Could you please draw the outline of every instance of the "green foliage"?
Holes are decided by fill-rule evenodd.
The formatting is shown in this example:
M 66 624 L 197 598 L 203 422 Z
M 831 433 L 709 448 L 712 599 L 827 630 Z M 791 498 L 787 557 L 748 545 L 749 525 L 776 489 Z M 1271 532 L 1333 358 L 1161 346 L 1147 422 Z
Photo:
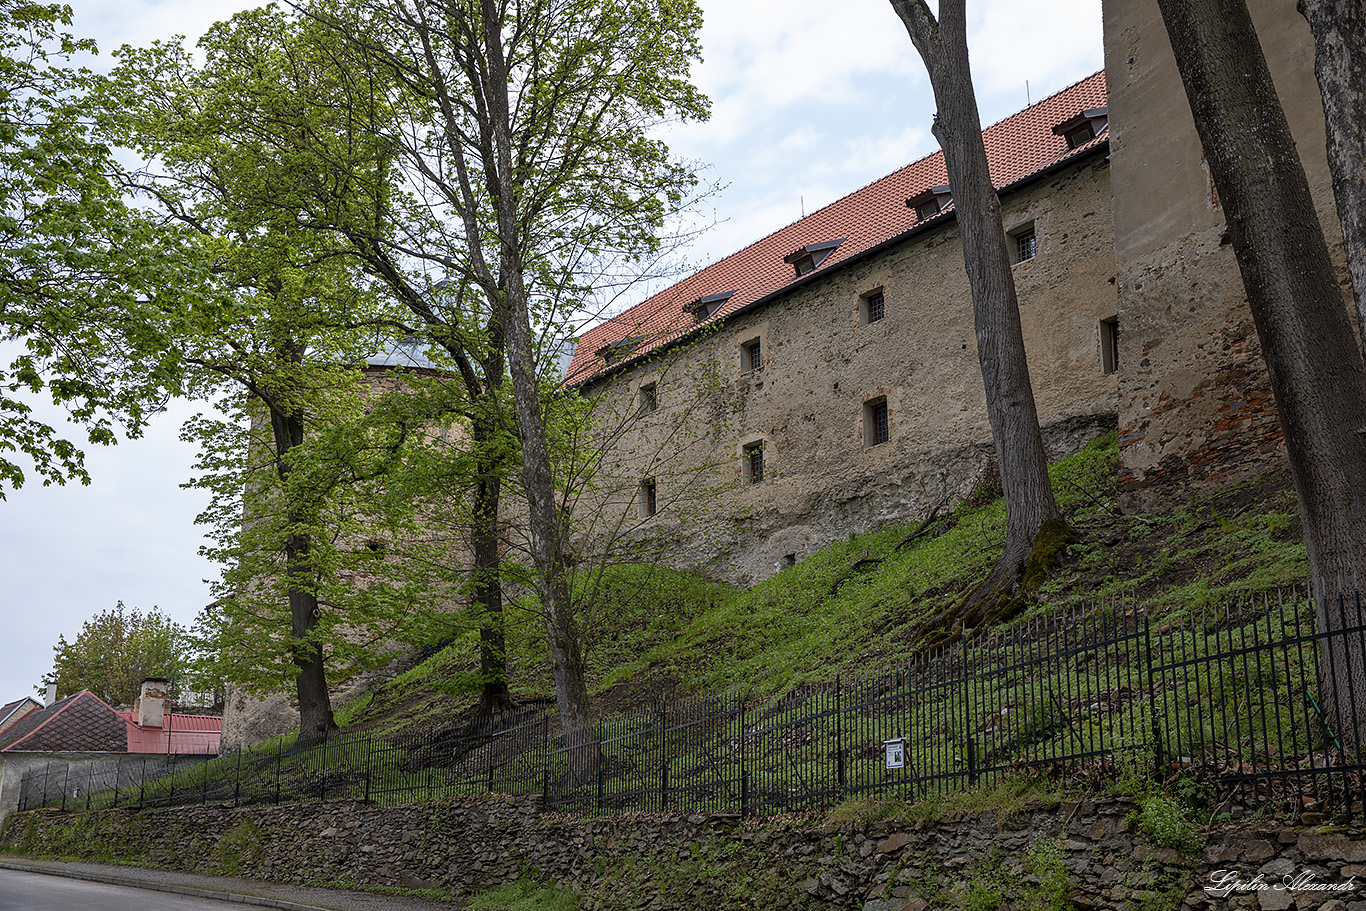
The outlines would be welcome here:
M 243 819 L 227 832 L 222 835 L 211 853 L 211 859 L 220 874 L 232 876 L 239 875 L 242 871 L 244 861 L 249 861 L 260 846 L 262 839 L 260 827 L 251 819 Z
M 1038 838 L 1025 852 L 1037 884 L 1026 885 L 1022 907 L 1027 911 L 1070 911 L 1075 907 L 1068 898 L 1069 876 L 1063 862 L 1062 850 L 1056 841 Z
M 73 642 L 60 635 L 55 647 L 54 670 L 59 696 L 66 697 L 87 689 L 111 705 L 130 705 L 140 694 L 140 681 L 146 677 L 160 677 L 177 682 L 191 657 L 185 629 L 154 608 L 145 614 L 137 609 L 128 610 L 121 601 L 114 609 L 101 612 L 85 622 Z
M 109 129 L 154 164 L 129 177 L 132 188 L 167 220 L 192 226 L 197 242 L 214 263 L 212 287 L 179 344 L 197 394 L 215 398 L 226 418 L 200 418 L 184 434 L 201 447 L 193 485 L 209 491 L 212 503 L 199 520 L 211 528 L 215 543 L 205 552 L 224 567 L 215 609 L 197 628 L 205 674 L 263 692 L 297 680 L 310 690 L 309 711 L 326 700 L 325 674 L 334 683 L 391 658 L 398 640 L 432 640 L 422 606 L 441 599 L 391 559 L 391 543 L 421 537 L 413 508 L 376 507 L 377 488 L 419 426 L 408 409 L 382 407 L 370 398 L 360 367 L 402 327 L 336 225 L 375 219 L 383 204 L 373 181 L 391 159 L 389 146 L 364 118 L 352 117 L 338 97 L 335 61 L 291 18 L 268 6 L 215 25 L 200 43 L 200 58 L 175 42 L 121 51 L 122 63 L 100 87 L 110 106 Z
M 524 878 L 475 897 L 464 907 L 470 911 L 577 911 L 581 906 L 581 898 L 577 893 L 561 887 Z
M 964 911 L 998 911 L 1004 900 L 1004 895 L 999 883 L 994 879 L 973 879 L 967 885 L 960 898 L 959 907 Z
M 106 108 L 89 72 L 72 64 L 79 55 L 96 52 L 92 40 L 74 38 L 62 29 L 71 24 L 71 7 L 16 0 L 0 0 L 0 273 L 0 335 L 13 359 L 0 365 L 0 453 L 21 453 L 44 483 L 87 482 L 81 449 L 33 414 L 32 399 L 43 395 L 67 410 L 93 444 L 114 444 L 119 430 L 134 437 L 168 394 L 180 389 L 179 348 L 172 342 L 210 264 L 187 240 L 187 231 L 129 203 L 115 178 L 119 170 L 99 122 Z M 0 455 L 0 494 L 25 482 L 25 467 Z
M 1150 793 L 1137 796 L 1138 807 L 1134 821 L 1161 846 L 1185 852 L 1193 852 L 1201 848 L 1202 840 L 1196 826 L 1189 816 L 1187 809 L 1171 797 L 1158 793 Z
M 1189 806 L 1170 791 L 1163 791 L 1146 773 L 1146 763 L 1143 769 L 1128 768 L 1123 770 L 1115 788 L 1115 792 L 1131 797 L 1136 805 L 1129 815 L 1129 822 L 1150 836 L 1160 846 L 1190 853 L 1198 851 L 1203 843 L 1203 838 L 1192 818 Z M 1198 796 L 1198 791 L 1193 784 L 1178 783 L 1174 790 L 1185 795 L 1188 799 Z

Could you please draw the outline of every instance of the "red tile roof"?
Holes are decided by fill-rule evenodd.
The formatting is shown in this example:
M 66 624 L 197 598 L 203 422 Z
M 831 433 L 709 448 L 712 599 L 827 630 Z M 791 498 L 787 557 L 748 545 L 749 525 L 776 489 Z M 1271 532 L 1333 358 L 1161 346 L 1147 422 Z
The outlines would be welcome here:
M 800 281 L 787 258 L 804 246 L 845 239 L 806 279 L 831 269 L 872 248 L 944 215 L 920 219 L 906 201 L 948 181 L 941 151 L 905 167 L 719 261 L 584 334 L 566 373 L 566 384 L 581 384 L 609 366 L 600 353 L 625 340 L 616 363 L 627 363 L 664 344 L 691 333 L 700 325 L 686 308 L 703 296 L 736 291 L 707 322 L 713 322 Z M 983 135 L 994 184 L 1002 189 L 1072 158 L 1085 155 L 1107 138 L 1104 134 L 1074 150 L 1052 128 L 1086 111 L 1107 105 L 1105 73 L 1101 71 L 985 129 Z
M 0 734 L 0 752 L 62 752 L 171 753 L 183 754 L 218 753 L 222 721 L 221 717 L 165 713 L 165 725 L 160 728 L 138 726 L 136 712 L 113 709 L 88 690 L 83 691 L 24 717 Z
M 110 707 L 87 689 L 77 694 L 58 701 L 40 711 L 28 715 L 0 735 L 0 751 L 29 752 L 127 752 L 127 739 L 124 722 Z
M 219 749 L 222 721 L 222 717 L 165 713 L 162 727 L 144 727 L 137 725 L 137 712 L 120 710 L 115 713 L 124 719 L 127 727 L 127 752 L 132 753 L 161 753 L 190 754 L 217 753 Z

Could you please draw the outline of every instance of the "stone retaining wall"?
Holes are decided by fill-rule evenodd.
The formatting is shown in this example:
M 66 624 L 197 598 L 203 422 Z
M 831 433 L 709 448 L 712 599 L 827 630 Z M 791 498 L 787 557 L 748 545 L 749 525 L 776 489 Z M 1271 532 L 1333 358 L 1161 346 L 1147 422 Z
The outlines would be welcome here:
M 77 814 L 40 811 L 15 815 L 4 833 L 5 850 L 130 862 L 310 884 L 449 890 L 456 899 L 526 876 L 554 880 L 585 895 L 584 911 L 730 909 L 855 909 L 859 911 L 917 911 L 959 907 L 1051 908 L 1106 909 L 1318 909 L 1322 911 L 1366 911 L 1366 844 L 1360 831 L 1243 826 L 1214 834 L 1201 857 L 1158 846 L 1132 822 L 1132 803 L 1122 800 L 1074 803 L 999 819 L 995 812 L 935 823 L 872 822 L 832 827 L 812 816 L 740 822 L 734 816 L 641 814 L 595 819 L 541 813 L 530 799 L 468 799 L 439 805 L 381 808 L 351 802 L 232 809 L 215 807 Z M 1212 876 L 1231 888 L 1227 896 L 1206 892 Z

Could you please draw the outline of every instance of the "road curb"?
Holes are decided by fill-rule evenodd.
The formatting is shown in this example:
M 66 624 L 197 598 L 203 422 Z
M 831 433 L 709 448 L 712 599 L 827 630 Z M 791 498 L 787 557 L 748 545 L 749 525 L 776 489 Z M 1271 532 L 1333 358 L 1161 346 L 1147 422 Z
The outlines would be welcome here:
M 278 909 L 286 911 L 329 911 L 329 909 L 282 900 L 238 893 L 224 892 L 143 880 L 132 877 L 123 877 L 79 871 L 56 869 L 39 865 L 28 865 L 0 860 L 0 869 L 4 869 L 50 875 L 156 891 Z

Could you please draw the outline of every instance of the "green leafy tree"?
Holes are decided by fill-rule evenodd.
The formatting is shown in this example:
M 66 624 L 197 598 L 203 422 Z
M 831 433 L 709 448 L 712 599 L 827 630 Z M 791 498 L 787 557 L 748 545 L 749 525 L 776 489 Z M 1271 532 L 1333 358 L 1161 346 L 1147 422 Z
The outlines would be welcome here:
M 121 601 L 114 609 L 101 612 L 85 622 L 80 632 L 71 642 L 61 635 L 55 648 L 54 675 L 59 697 L 66 697 L 87 689 L 111 705 L 131 705 L 140 694 L 140 682 L 147 677 L 161 677 L 175 681 L 180 679 L 190 658 L 190 646 L 184 628 L 154 608 L 145 614 L 137 609 L 128 610 Z
M 146 419 L 179 384 L 176 346 L 170 343 L 184 299 L 192 297 L 206 266 L 178 229 L 129 204 L 113 175 L 118 170 L 96 126 L 101 99 L 90 91 L 92 74 L 71 64 L 74 55 L 96 50 L 91 40 L 75 39 L 62 30 L 72 22 L 69 7 L 12 0 L 0 0 L 0 334 L 6 361 L 0 363 L 0 495 L 25 483 L 25 466 L 3 454 L 21 454 L 45 484 L 88 480 L 79 444 L 63 438 L 33 411 L 34 398 L 45 396 L 68 410 L 94 444 L 112 444 L 121 428 L 129 436 L 139 433 Z
M 213 260 L 213 295 L 179 343 L 196 392 L 221 399 L 228 420 L 203 419 L 189 429 L 203 452 L 195 484 L 215 494 L 204 520 L 214 527 L 217 544 L 209 554 L 225 566 L 213 654 L 224 677 L 261 692 L 292 680 L 300 708 L 300 744 L 322 741 L 335 726 L 328 687 L 328 664 L 340 676 L 379 657 L 370 646 L 385 639 L 412 604 L 403 591 L 358 578 L 350 563 L 363 556 L 353 546 L 367 518 L 354 502 L 355 483 L 376 472 L 403 445 L 404 425 L 350 433 L 365 411 L 360 366 L 375 348 L 384 305 L 333 235 L 301 225 L 297 212 L 308 212 L 316 197 L 311 191 L 326 155 L 344 159 L 357 170 L 383 168 L 388 154 L 377 136 L 347 130 L 347 112 L 318 102 L 325 84 L 308 97 L 289 93 L 289 61 L 275 52 L 282 40 L 278 18 L 262 9 L 216 25 L 201 42 L 203 64 L 175 43 L 121 51 L 123 62 L 104 85 L 122 140 L 148 158 L 147 166 L 127 178 L 127 184 L 166 217 L 186 226 Z M 363 205 L 365 198 L 337 187 L 331 205 Z M 300 130 L 327 139 L 321 147 L 298 140 Z M 276 126 L 264 134 L 246 128 L 258 119 Z
M 700 12 L 692 2 L 485 0 L 439 3 L 424 0 L 364 0 L 351 4 L 318 1 L 304 10 L 343 36 L 368 67 L 401 88 L 408 127 L 389 137 L 414 186 L 433 209 L 447 214 L 446 275 L 481 296 L 503 335 L 521 450 L 521 477 L 526 496 L 530 555 L 544 617 L 561 722 L 571 743 L 592 741 L 587 689 L 568 576 L 568 526 L 553 460 L 545 406 L 557 380 L 545 371 L 543 342 L 560 319 L 585 303 L 594 288 L 609 282 L 614 267 L 657 251 L 663 219 L 683 204 L 696 179 L 650 131 L 670 119 L 706 117 L 707 101 L 688 81 L 688 64 L 699 55 Z M 590 750 L 574 756 L 576 775 L 590 773 Z

